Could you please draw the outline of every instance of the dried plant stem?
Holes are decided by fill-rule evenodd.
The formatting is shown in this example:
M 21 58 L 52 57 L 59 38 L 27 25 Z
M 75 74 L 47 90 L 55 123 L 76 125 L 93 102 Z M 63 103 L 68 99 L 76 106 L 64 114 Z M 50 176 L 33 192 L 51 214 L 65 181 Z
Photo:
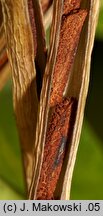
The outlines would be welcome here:
M 33 39 L 31 31 L 29 18 L 27 2 L 24 0 L 4 0 L 0 3 L 2 3 L 4 23 L 7 46 L 8 54 L 12 69 L 13 85 L 13 94 L 14 106 L 20 138 L 21 143 L 21 147 L 23 155 L 24 166 L 26 175 L 26 179 L 28 187 L 29 188 L 30 183 L 31 179 L 32 167 L 32 150 L 35 138 L 35 133 L 37 114 L 37 109 L 38 103 L 36 89 L 36 85 L 35 78 L 36 74 L 35 72 L 33 43 Z

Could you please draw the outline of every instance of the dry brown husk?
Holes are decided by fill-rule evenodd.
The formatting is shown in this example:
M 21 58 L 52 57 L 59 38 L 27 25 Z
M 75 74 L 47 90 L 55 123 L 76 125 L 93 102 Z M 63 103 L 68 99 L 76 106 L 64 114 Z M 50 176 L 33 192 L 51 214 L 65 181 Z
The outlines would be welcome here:
M 90 75 L 90 71 L 91 55 L 93 47 L 95 34 L 96 27 L 98 18 L 99 6 L 99 0 L 93 0 L 89 1 L 86 0 L 82 1 L 81 8 L 87 8 L 89 12 L 88 16 L 83 29 L 79 43 L 78 49 L 75 60 L 71 75 L 71 79 L 70 79 L 65 93 L 67 97 L 72 96 L 76 97 L 78 100 L 78 105 L 75 124 L 69 150 L 65 159 L 64 168 L 63 166 L 64 172 L 60 180 L 62 184 L 62 190 L 58 187 L 59 191 L 58 192 L 60 196 L 61 199 L 65 199 L 66 200 L 70 199 L 70 192 L 72 180 L 74 165 L 75 165 L 76 157 L 77 152 L 80 138 L 83 120 L 86 100 L 88 89 Z
M 29 141 L 32 147 L 30 149 L 31 155 L 28 166 L 30 170 L 30 174 L 28 183 L 29 193 L 29 199 L 36 199 L 36 192 L 39 179 L 43 156 L 48 119 L 49 107 L 48 100 L 49 102 L 51 84 L 52 82 L 52 75 L 55 64 L 59 39 L 62 9 L 63 5 L 63 1 L 61 0 L 54 1 L 54 13 L 50 41 L 50 45 L 46 67 L 43 80 L 41 95 L 40 99 L 39 108 L 37 108 L 38 104 L 37 96 L 36 91 L 36 83 L 33 88 L 32 94 L 27 97 L 26 93 L 29 85 L 35 78 L 35 71 L 33 61 L 33 42 L 30 24 L 28 14 L 26 0 L 13 1 L 7 0 L 2 0 L 4 19 L 5 30 L 8 48 L 8 55 L 11 62 L 13 78 L 14 82 L 14 96 L 15 112 L 20 114 L 17 121 L 18 123 L 19 132 L 23 138 L 22 143 L 22 148 L 25 141 L 32 136 L 28 132 L 28 138 L 26 132 L 22 131 L 22 122 L 24 122 L 23 126 L 25 125 L 27 131 L 28 125 L 28 120 L 25 121 L 24 115 L 21 119 L 21 109 L 24 113 L 24 102 L 26 107 L 31 103 L 30 110 L 26 110 L 26 113 L 29 113 L 28 118 L 33 121 L 29 124 L 33 124 L 34 137 Z M 71 75 L 69 78 L 68 83 L 65 89 L 65 97 L 75 97 L 78 101 L 78 105 L 75 123 L 73 128 L 72 137 L 71 141 L 68 144 L 68 150 L 65 157 L 62 170 L 57 186 L 55 193 L 55 197 L 59 197 L 59 199 L 64 199 L 66 200 L 70 198 L 70 191 L 71 185 L 74 166 L 81 132 L 85 105 L 88 89 L 90 69 L 91 55 L 92 50 L 94 41 L 95 31 L 97 22 L 99 5 L 99 0 L 82 0 L 81 8 L 88 8 L 88 16 L 85 23 L 80 39 L 78 49 L 76 55 L 74 64 L 72 68 Z M 25 39 L 21 33 L 19 42 L 15 31 L 13 31 L 17 21 L 13 22 L 11 18 L 11 14 L 13 13 L 13 10 L 21 10 L 21 5 L 19 9 L 19 4 L 22 5 L 22 12 L 20 16 L 23 19 L 19 19 L 20 25 L 24 22 L 28 23 L 26 31 L 27 31 L 27 35 L 25 34 Z M 17 48 L 20 44 L 21 41 L 22 46 L 22 50 L 25 51 L 25 55 L 24 56 L 20 49 L 15 51 L 15 44 L 11 41 L 15 39 Z M 16 58 L 18 55 L 18 60 L 17 62 L 12 54 L 11 56 L 11 52 L 13 52 Z M 21 77 L 21 73 L 24 76 L 26 85 L 24 83 Z M 29 71 L 28 72 L 28 77 L 25 76 L 25 70 Z M 12 40 L 8 37 L 11 33 Z M 26 99 L 23 101 L 24 95 L 26 95 Z M 29 41 L 27 36 L 29 34 L 30 34 Z M 38 117 L 36 121 L 37 112 L 38 110 Z M 33 162 L 33 169 L 30 168 Z M 10 16 L 8 16 L 8 11 L 10 11 Z M 36 128 L 36 138 L 35 135 L 35 126 Z M 19 78 L 22 84 L 18 82 Z M 27 155 L 28 153 L 28 146 L 27 144 Z M 27 51 L 30 51 L 28 56 Z M 13 7 L 10 8 L 11 3 Z M 28 50 L 26 51 L 27 47 L 28 43 Z M 24 61 L 20 62 L 22 58 Z M 25 67 L 25 62 L 29 62 L 27 63 Z M 20 32 L 22 30 L 19 28 Z M 19 71 L 17 66 L 19 66 Z M 18 19 L 18 15 L 16 18 Z M 25 153 L 25 147 L 24 150 Z
M 31 178 L 32 164 L 32 148 L 35 138 L 35 134 L 37 115 L 38 100 L 37 97 L 35 76 L 36 76 L 34 61 L 33 38 L 32 34 L 31 29 L 28 11 L 27 1 L 23 0 L 18 1 L 6 1 L 1 1 L 2 5 L 4 17 L 4 26 L 6 34 L 6 39 L 8 55 L 11 66 L 12 71 L 13 85 L 13 100 L 17 123 L 21 144 L 21 150 L 23 154 L 23 158 L 25 170 L 26 179 L 28 187 L 30 183 Z
M 69 199 L 70 197 L 70 191 L 73 172 L 76 156 L 77 151 L 80 138 L 81 131 L 85 105 L 88 88 L 89 80 L 90 66 L 91 54 L 93 46 L 94 38 L 95 34 L 95 30 L 97 22 L 99 3 L 99 1 L 88 1 L 88 2 L 84 0 L 82 3 L 81 8 L 88 8 L 89 13 L 80 39 L 79 44 L 78 50 L 76 56 L 74 65 L 71 74 L 71 76 L 68 82 L 68 86 L 66 87 L 65 94 L 68 97 L 76 97 L 78 100 L 78 105 L 76 119 L 73 131 L 72 140 L 71 138 L 71 143 L 68 143 L 69 147 L 70 146 L 66 156 L 64 162 L 61 174 L 55 193 L 55 197 L 59 197 L 59 199 Z M 50 77 L 48 77 L 49 83 L 48 87 L 47 85 L 46 74 L 52 74 L 53 67 L 49 69 L 49 65 L 47 64 L 48 68 L 46 68 L 44 79 L 44 81 L 41 95 L 39 116 L 36 134 L 37 132 L 36 140 L 36 144 L 38 147 L 37 159 L 34 162 L 32 180 L 32 182 L 30 190 L 30 199 L 35 199 L 36 190 L 40 173 L 40 170 L 43 157 L 43 151 L 45 143 L 45 136 L 48 118 L 48 100 L 50 92 L 51 81 Z M 56 31 L 57 33 L 57 29 L 56 28 L 51 35 L 51 37 L 53 37 Z M 36 151 L 34 151 L 34 158 L 36 158 Z M 47 93 L 46 94 L 46 89 L 44 91 L 44 85 L 47 89 Z M 53 48 L 53 44 L 51 48 L 50 50 L 54 49 Z M 54 10 L 54 15 L 56 12 L 54 8 Z M 55 36 L 59 37 L 59 34 Z M 57 45 L 58 46 L 54 48 L 56 49 L 59 46 Z M 54 65 L 56 61 L 53 61 Z M 57 42 L 57 44 L 59 39 L 58 37 Z M 61 11 L 56 8 L 56 10 Z M 53 42 L 53 38 L 52 39 L 51 41 Z M 50 63 L 52 62 L 51 58 Z M 59 22 L 58 25 L 56 26 L 59 26 Z M 44 111 L 44 116 L 43 114 Z

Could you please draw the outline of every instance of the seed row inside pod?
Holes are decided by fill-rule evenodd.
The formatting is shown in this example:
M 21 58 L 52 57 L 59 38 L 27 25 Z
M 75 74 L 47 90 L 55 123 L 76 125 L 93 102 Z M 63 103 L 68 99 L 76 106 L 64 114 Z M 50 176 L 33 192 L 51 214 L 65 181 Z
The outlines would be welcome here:
M 57 199 L 54 194 L 56 187 L 62 168 L 63 161 L 65 156 L 66 146 L 67 139 L 70 140 L 75 119 L 76 110 L 77 106 L 77 102 L 76 98 L 66 98 L 63 96 L 66 84 L 73 65 L 80 36 L 83 25 L 87 15 L 87 10 L 80 10 L 80 1 L 64 1 L 64 6 L 61 23 L 60 36 L 58 49 L 57 54 L 56 61 L 53 74 L 52 85 L 51 89 L 49 105 L 52 113 L 49 121 L 44 149 L 43 161 L 41 170 L 39 183 L 38 186 L 36 199 Z

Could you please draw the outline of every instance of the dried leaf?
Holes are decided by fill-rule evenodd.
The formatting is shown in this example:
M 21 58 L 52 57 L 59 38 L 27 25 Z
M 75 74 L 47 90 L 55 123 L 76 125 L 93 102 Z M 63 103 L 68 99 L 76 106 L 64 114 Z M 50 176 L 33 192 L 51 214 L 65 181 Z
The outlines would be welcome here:
M 43 80 L 42 90 L 41 93 L 40 102 L 39 117 L 37 121 L 36 136 L 34 151 L 34 158 L 33 165 L 32 180 L 31 185 L 29 193 L 29 199 L 35 199 L 37 187 L 37 184 L 39 180 L 41 165 L 43 157 L 43 151 L 45 142 L 46 130 L 47 126 L 48 110 L 49 108 L 48 103 L 48 99 L 50 90 L 50 86 L 52 71 L 53 71 L 56 58 L 57 49 L 59 40 L 60 23 L 62 11 L 62 0 L 58 0 L 54 1 L 53 23 L 52 24 L 50 43 L 50 48 L 46 66 L 45 72 Z M 38 135 L 39 133 L 39 137 Z
M 12 69 L 13 85 L 13 92 L 14 106 L 19 132 L 21 143 L 21 148 L 23 153 L 25 172 L 26 172 L 27 182 L 29 186 L 31 178 L 32 162 L 32 148 L 34 143 L 35 137 L 35 131 L 37 115 L 37 108 L 38 104 L 35 78 L 36 74 L 35 70 L 34 61 L 33 39 L 30 24 L 27 2 L 24 0 L 18 0 L 14 1 L 2 0 L 2 4 L 4 19 L 4 23 L 6 39 L 8 51 L 8 55 L 11 65 Z

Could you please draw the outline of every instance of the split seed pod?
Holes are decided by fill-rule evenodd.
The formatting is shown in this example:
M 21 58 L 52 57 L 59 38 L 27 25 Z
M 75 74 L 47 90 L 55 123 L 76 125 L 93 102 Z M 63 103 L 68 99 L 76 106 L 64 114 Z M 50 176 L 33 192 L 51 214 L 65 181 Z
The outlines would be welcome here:
M 31 19 L 30 7 L 28 8 L 27 0 L 1 0 L 4 20 L 5 33 L 7 42 L 8 54 L 12 67 L 12 74 L 14 86 L 14 105 L 21 142 L 21 147 L 23 151 L 26 177 L 28 186 L 28 195 L 29 199 L 70 199 L 70 194 L 71 182 L 80 136 L 89 81 L 90 62 L 94 39 L 96 25 L 98 15 L 99 1 L 95 0 L 77 0 L 54 0 L 53 9 L 53 16 L 50 40 L 50 45 L 47 57 L 46 56 L 45 37 L 43 27 L 42 15 L 40 7 L 37 0 L 34 1 L 33 11 L 34 11 L 33 19 Z M 35 24 L 37 20 L 43 28 L 39 36 L 41 38 L 40 45 L 38 45 L 38 29 Z M 35 15 L 35 5 L 37 4 L 39 12 Z M 39 56 L 44 59 L 44 67 L 41 63 Z M 41 92 L 37 92 L 37 85 L 41 88 Z M 40 47 L 38 51 L 38 55 L 36 55 L 36 47 Z M 35 80 L 38 75 L 41 79 Z M 33 26 L 35 26 L 35 31 L 33 31 Z M 41 69 L 38 70 L 39 65 Z M 40 71 L 40 77 L 38 74 Z M 46 185 L 48 189 L 46 191 Z M 50 187 L 52 191 L 49 191 Z

